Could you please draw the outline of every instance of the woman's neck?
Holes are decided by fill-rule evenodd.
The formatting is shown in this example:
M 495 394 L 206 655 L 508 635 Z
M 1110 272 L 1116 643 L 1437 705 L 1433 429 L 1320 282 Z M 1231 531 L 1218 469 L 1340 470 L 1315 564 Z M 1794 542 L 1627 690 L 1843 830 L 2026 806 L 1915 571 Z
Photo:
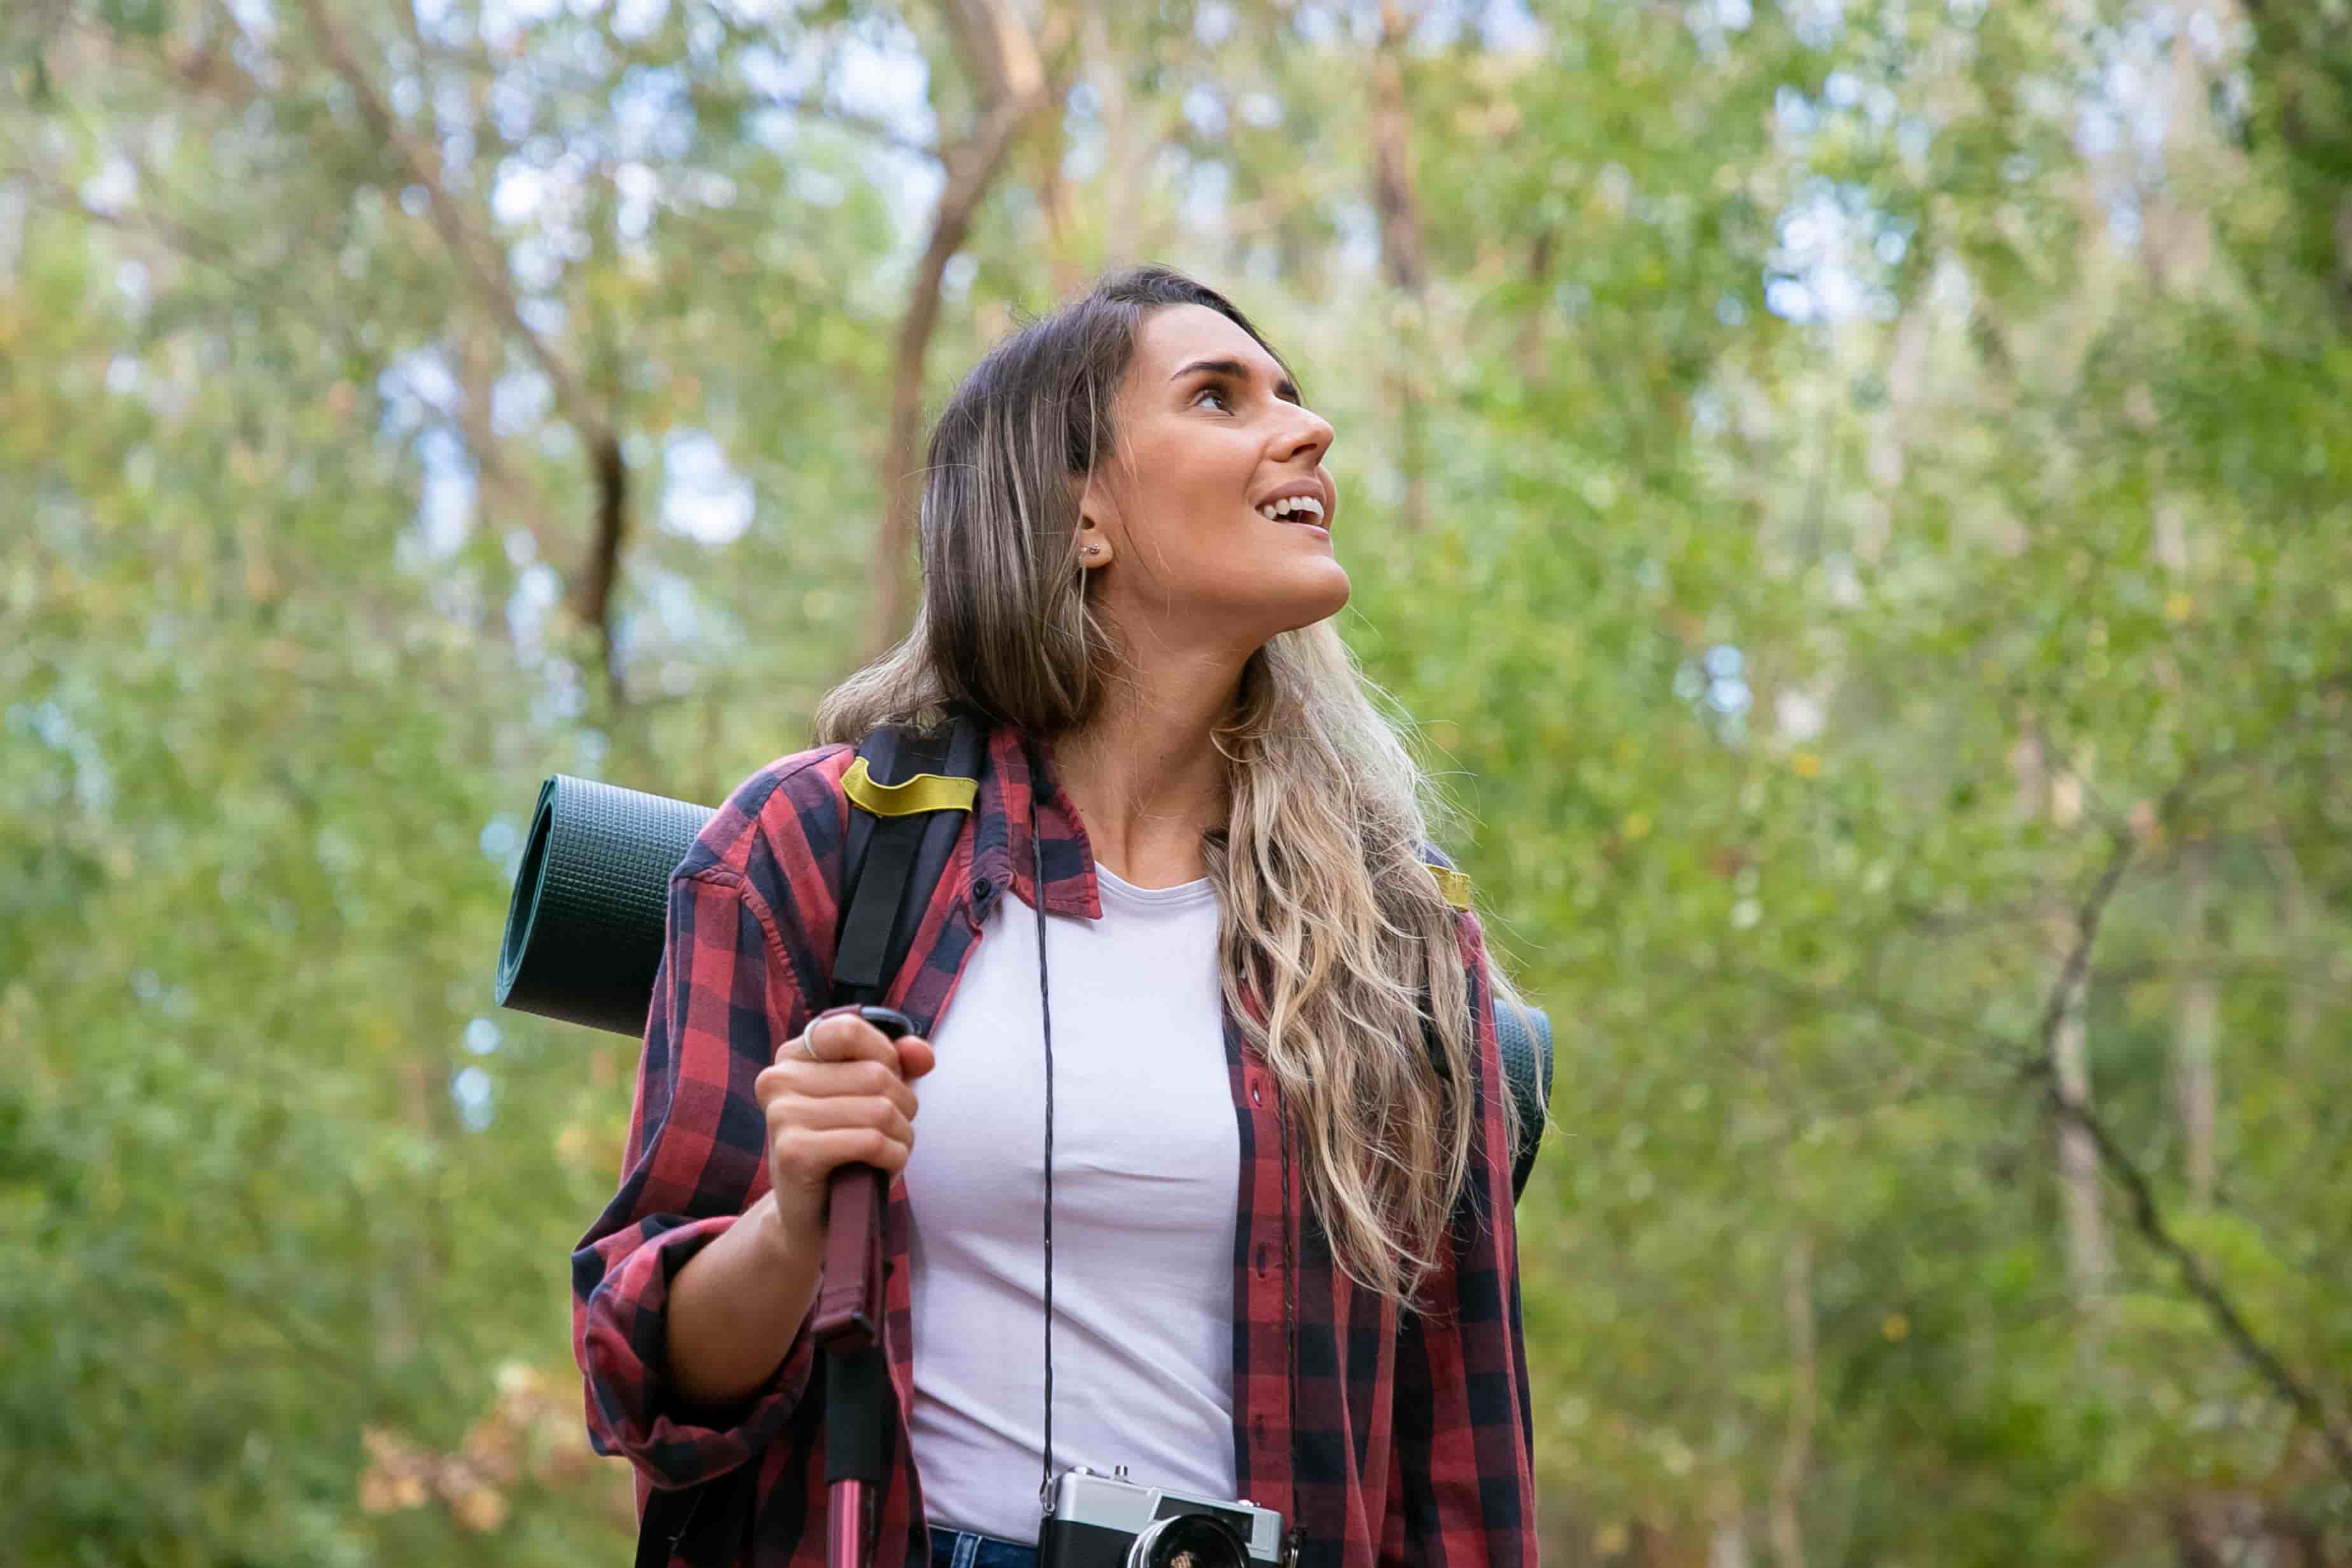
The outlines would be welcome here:
M 1052 750 L 1054 773 L 1083 820 L 1096 859 L 1127 882 L 1144 888 L 1174 886 L 1206 875 L 1200 837 L 1225 822 L 1229 808 L 1224 760 L 1214 746 L 1213 729 L 1230 709 L 1240 669 L 1205 661 L 1192 667 L 1166 667 L 1119 686 L 1089 724 L 1055 739 Z

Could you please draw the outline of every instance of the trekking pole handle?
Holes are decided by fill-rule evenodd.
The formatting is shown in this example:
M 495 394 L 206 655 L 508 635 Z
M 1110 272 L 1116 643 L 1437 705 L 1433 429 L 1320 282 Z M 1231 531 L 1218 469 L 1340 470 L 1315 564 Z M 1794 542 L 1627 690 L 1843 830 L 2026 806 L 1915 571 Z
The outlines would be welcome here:
M 883 1310 L 883 1264 L 880 1226 L 886 1194 L 881 1172 L 870 1165 L 855 1162 L 836 1167 L 828 1181 L 827 1226 L 823 1277 L 812 1331 L 817 1346 L 830 1352 L 856 1352 L 878 1344 Z M 877 1005 L 863 1005 L 857 1015 L 894 1042 L 914 1032 L 913 1022 L 898 1010 Z

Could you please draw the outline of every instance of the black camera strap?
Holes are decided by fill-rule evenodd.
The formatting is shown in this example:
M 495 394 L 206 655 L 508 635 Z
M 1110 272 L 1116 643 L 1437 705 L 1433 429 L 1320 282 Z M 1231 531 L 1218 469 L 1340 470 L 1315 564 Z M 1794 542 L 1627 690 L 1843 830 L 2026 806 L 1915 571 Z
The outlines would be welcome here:
M 1044 1259 L 1044 1426 L 1039 1500 L 1042 1511 L 1050 1511 L 1052 1479 L 1053 1363 L 1052 1358 L 1053 1297 L 1053 1174 L 1054 1083 L 1046 952 L 1046 922 L 1043 908 L 1045 881 L 1042 844 L 1034 786 L 1031 794 L 1029 821 L 1033 849 L 1033 904 L 1036 920 L 1045 1072 L 1044 1186 L 1043 1247 Z

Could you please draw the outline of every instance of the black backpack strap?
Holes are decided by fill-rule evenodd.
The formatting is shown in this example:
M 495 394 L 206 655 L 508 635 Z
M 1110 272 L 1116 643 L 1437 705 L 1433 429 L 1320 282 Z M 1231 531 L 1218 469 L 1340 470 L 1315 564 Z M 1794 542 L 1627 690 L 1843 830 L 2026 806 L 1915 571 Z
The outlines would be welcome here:
M 902 963 L 974 802 L 985 746 L 985 733 L 976 715 L 960 711 L 946 723 L 926 732 L 884 725 L 865 737 L 844 784 L 853 805 L 845 849 L 842 921 L 834 965 L 833 1005 L 880 1002 Z
M 677 1489 L 652 1489 L 641 1516 L 634 1568 L 665 1568 L 672 1560 L 677 1545 L 713 1481 L 699 1486 Z
M 744 1484 L 757 1470 L 756 1465 L 744 1465 L 694 1486 L 650 1491 L 641 1520 L 634 1568 L 667 1568 L 681 1552 L 691 1560 L 710 1561 L 734 1558 L 734 1550 L 718 1550 L 711 1539 L 731 1529 L 740 1531 L 749 1523 L 749 1499 Z M 699 1520 L 696 1546 L 684 1544 L 690 1528 Z

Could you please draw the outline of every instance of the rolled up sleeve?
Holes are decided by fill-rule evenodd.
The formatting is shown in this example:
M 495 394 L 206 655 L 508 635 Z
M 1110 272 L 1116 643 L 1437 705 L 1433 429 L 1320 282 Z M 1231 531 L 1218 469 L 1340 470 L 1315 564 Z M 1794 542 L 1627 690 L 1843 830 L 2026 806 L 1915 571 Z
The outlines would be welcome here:
M 806 1321 L 774 1374 L 754 1394 L 725 1412 L 682 1405 L 667 1363 L 667 1311 L 670 1282 L 693 1254 L 726 1229 L 766 1191 L 765 1122 L 752 1089 L 778 1043 L 797 1033 L 807 1012 L 778 942 L 774 921 L 742 876 L 724 867 L 707 867 L 676 873 L 669 883 L 667 932 L 646 1030 L 619 1191 L 572 1252 L 574 1352 L 583 1377 L 587 1429 L 597 1452 L 626 1457 L 652 1488 L 683 1488 L 727 1472 L 757 1456 L 786 1422 L 807 1389 L 814 1357 Z

